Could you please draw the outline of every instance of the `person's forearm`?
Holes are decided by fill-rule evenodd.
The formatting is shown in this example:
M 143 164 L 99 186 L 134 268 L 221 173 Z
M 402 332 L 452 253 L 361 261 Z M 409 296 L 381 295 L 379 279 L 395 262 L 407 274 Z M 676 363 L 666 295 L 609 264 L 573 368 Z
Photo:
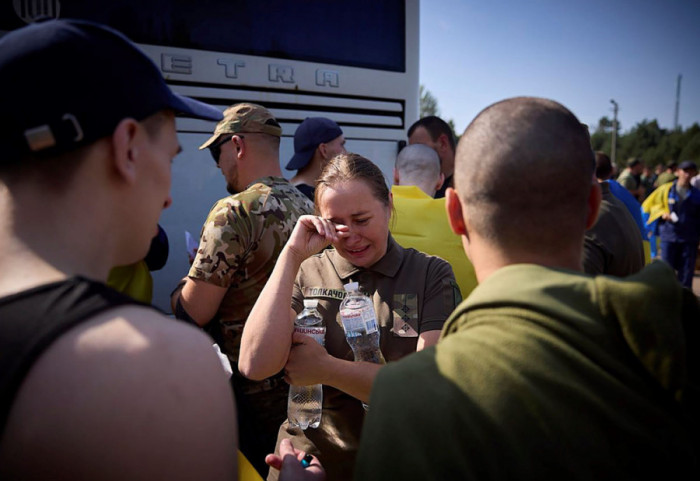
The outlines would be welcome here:
M 370 397 L 371 390 L 373 382 L 379 370 L 383 365 L 366 362 L 357 362 L 349 361 L 333 357 L 331 362 L 328 365 L 327 374 L 324 378 L 323 384 L 331 386 L 336 388 L 364 402 L 368 402 Z
M 241 341 L 238 368 L 243 375 L 251 379 L 261 380 L 278 372 L 284 367 L 287 360 L 292 341 L 293 325 L 292 311 L 290 306 L 295 278 L 301 262 L 290 249 L 284 248 L 279 257 L 270 277 L 258 298 L 245 324 Z
M 171 307 L 173 315 L 178 319 L 189 323 L 198 327 L 203 327 L 207 324 L 207 320 L 203 320 L 202 318 L 198 319 L 192 316 L 185 306 L 185 302 L 183 300 L 182 292 L 184 287 L 188 281 L 188 277 L 184 277 L 171 294 Z

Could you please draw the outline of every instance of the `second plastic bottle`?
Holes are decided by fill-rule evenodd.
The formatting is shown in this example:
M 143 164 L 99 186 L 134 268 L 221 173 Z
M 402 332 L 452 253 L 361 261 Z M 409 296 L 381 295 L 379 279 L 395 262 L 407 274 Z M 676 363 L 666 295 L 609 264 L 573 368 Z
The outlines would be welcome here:
M 359 291 L 358 282 L 352 282 L 345 285 L 346 295 L 340 306 L 340 314 L 347 341 L 353 351 L 355 361 L 363 361 L 381 364 L 386 364 L 385 360 L 380 349 L 380 336 L 374 307 L 370 298 Z
M 321 421 L 323 397 L 322 384 L 306 386 L 296 386 L 290 385 L 288 400 L 288 420 L 290 425 L 300 427 L 304 430 L 309 427 L 317 428 Z M 324 345 L 326 328 L 320 314 L 316 308 L 319 300 L 313 299 L 304 299 L 305 308 L 297 317 L 295 321 L 295 331 L 309 336 L 315 339 L 319 344 Z

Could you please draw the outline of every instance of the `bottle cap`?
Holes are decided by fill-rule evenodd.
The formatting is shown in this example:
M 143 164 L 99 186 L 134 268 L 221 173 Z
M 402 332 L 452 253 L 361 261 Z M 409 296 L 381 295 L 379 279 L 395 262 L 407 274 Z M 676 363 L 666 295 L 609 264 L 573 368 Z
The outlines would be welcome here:
M 344 289 L 348 292 L 354 291 L 359 289 L 359 285 L 358 282 L 351 282 L 344 285 Z
M 316 308 L 318 305 L 318 299 L 304 299 L 303 301 L 304 307 L 309 308 Z

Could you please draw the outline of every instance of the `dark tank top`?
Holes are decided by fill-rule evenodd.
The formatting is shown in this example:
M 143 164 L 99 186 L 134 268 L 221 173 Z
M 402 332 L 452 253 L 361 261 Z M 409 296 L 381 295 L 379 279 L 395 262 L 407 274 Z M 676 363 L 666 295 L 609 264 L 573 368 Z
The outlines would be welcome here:
M 0 438 L 3 432 L 15 397 L 24 379 L 34 363 L 53 342 L 69 330 L 102 312 L 115 307 L 130 304 L 143 305 L 103 284 L 80 277 L 74 277 L 63 281 L 40 286 L 21 292 L 0 299 Z

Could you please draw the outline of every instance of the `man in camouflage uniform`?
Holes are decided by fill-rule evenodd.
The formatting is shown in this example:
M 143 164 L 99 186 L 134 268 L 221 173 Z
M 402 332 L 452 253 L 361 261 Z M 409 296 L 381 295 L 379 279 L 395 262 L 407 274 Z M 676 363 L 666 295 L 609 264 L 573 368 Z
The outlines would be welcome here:
M 241 376 L 237 368 L 241 334 L 248 315 L 270 275 L 274 265 L 299 216 L 313 213 L 313 203 L 282 177 L 279 162 L 280 126 L 269 111 L 260 105 L 241 103 L 228 108 L 213 135 L 200 149 L 209 148 L 226 181 L 230 195 L 216 202 L 203 225 L 198 252 L 187 276 L 174 292 L 172 298 L 173 310 L 178 318 L 187 320 L 207 329 L 230 359 L 234 373 L 232 380 L 238 403 L 240 441 L 241 449 L 261 473 L 265 469 L 264 456 L 274 450 L 278 427 L 285 419 L 288 388 L 281 373 L 261 382 L 251 381 Z

